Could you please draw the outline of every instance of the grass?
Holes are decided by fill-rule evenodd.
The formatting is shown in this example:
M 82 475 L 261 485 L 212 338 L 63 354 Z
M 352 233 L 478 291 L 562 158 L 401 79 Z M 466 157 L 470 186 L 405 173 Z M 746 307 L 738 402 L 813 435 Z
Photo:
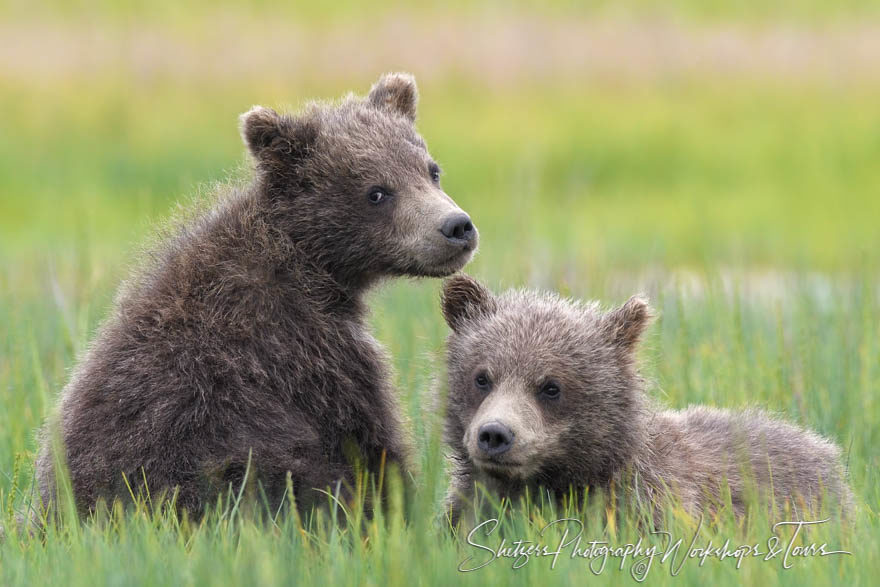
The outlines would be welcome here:
M 485 87 L 466 80 L 432 79 L 421 86 L 420 128 L 445 171 L 444 187 L 473 217 L 482 233 L 482 252 L 467 269 L 496 288 L 530 285 L 615 304 L 639 290 L 648 292 L 661 317 L 650 331 L 642 356 L 652 395 L 674 408 L 700 402 L 730 407 L 758 404 L 827 435 L 843 447 L 860 511 L 851 524 L 828 523 L 810 530 L 804 539 L 854 554 L 803 559 L 784 570 L 780 558 L 735 560 L 686 561 L 674 578 L 671 563 L 655 564 L 648 577 L 658 583 L 871 584 L 880 570 L 880 480 L 878 474 L 880 359 L 880 138 L 879 88 L 867 82 L 833 86 L 816 81 L 779 83 L 718 77 L 621 84 L 555 80 L 515 87 Z M 367 87 L 374 75 L 365 71 L 363 79 L 301 86 L 292 80 L 247 84 L 110 77 L 21 83 L 0 80 L 0 437 L 0 525 L 29 504 L 36 430 L 48 414 L 71 368 L 110 306 L 117 284 L 136 263 L 139 244 L 181 203 L 211 189 L 211 183 L 247 173 L 235 117 L 255 102 L 279 106 Z M 437 302 L 438 281 L 391 283 L 371 295 L 373 329 L 394 358 L 395 377 L 417 441 L 422 489 L 406 524 L 394 508 L 357 529 L 322 518 L 308 525 L 290 515 L 273 524 L 231 504 L 198 524 L 141 509 L 51 528 L 45 541 L 12 535 L 0 547 L 0 584 L 328 584 L 571 583 L 625 578 L 631 567 L 612 558 L 597 578 L 584 560 L 534 558 L 518 571 L 507 558 L 465 575 L 456 569 L 464 559 L 486 555 L 443 529 L 436 519 L 445 484 L 443 449 L 427 397 L 442 375 L 445 331 Z M 596 499 L 581 513 L 586 537 L 625 545 L 645 533 L 630 505 Z M 724 516 L 699 530 L 697 543 L 767 544 L 771 526 L 758 515 L 741 523 Z M 516 509 L 482 545 L 537 536 L 545 522 L 570 513 L 539 502 L 524 511 Z M 697 525 L 672 510 L 667 527 L 687 544 Z M 813 10 L 838 18 L 846 7 L 810 1 L 793 12 L 798 18 Z M 680 14 L 700 16 L 715 4 L 681 2 Z M 155 3 L 153 18 L 171 4 Z

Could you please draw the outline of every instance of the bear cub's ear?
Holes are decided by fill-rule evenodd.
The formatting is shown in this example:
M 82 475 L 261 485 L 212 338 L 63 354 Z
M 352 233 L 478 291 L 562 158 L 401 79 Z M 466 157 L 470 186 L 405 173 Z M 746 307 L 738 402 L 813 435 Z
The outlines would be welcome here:
M 441 302 L 442 312 L 447 323 L 453 331 L 459 331 L 466 323 L 479 317 L 492 315 L 497 309 L 497 303 L 492 293 L 476 280 L 466 274 L 459 274 L 444 280 Z
M 606 314 L 604 319 L 606 333 L 614 344 L 627 349 L 631 349 L 639 342 L 644 331 L 654 318 L 654 314 L 646 298 L 636 294 L 620 307 Z
M 294 162 L 305 158 L 318 137 L 318 123 L 311 118 L 293 118 L 288 115 L 283 115 L 270 108 L 255 105 L 252 109 L 240 116 L 241 135 L 251 154 L 257 161 L 280 160 Z
M 382 76 L 373 86 L 368 96 L 369 102 L 375 106 L 395 112 L 404 116 L 412 122 L 416 119 L 418 92 L 414 77 L 406 73 L 390 73 Z
M 261 106 L 255 106 L 240 116 L 240 128 L 242 137 L 251 154 L 257 159 L 272 145 L 274 141 L 282 135 L 282 117 L 273 109 Z

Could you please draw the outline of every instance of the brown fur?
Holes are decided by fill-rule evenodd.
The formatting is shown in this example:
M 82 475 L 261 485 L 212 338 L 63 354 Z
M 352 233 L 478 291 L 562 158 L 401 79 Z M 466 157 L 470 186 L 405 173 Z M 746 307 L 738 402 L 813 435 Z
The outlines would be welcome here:
M 159 248 L 154 260 L 121 292 L 115 308 L 77 367 L 60 401 L 60 435 L 78 509 L 85 514 L 99 501 L 129 496 L 123 474 L 138 492 L 145 480 L 152 497 L 177 491 L 178 505 L 192 513 L 202 512 L 223 490 L 240 485 L 249 460 L 273 507 L 283 498 L 288 473 L 301 506 L 312 504 L 321 489 L 352 481 L 352 448 L 374 473 L 385 455 L 389 464 L 407 465 L 409 452 L 395 395 L 390 384 L 385 353 L 366 328 L 363 297 L 368 287 L 386 276 L 444 276 L 467 263 L 478 243 L 475 229 L 467 240 L 449 240 L 439 232 L 443 220 L 464 214 L 440 188 L 434 164 L 413 125 L 418 91 L 409 75 L 389 74 L 376 83 L 368 98 L 347 97 L 336 105 L 313 104 L 296 117 L 257 107 L 242 116 L 242 136 L 256 164 L 255 178 L 244 188 L 228 187 L 216 206 L 189 222 Z M 48 506 L 56 499 L 51 434 L 45 433 L 37 470 L 43 500 Z M 377 187 L 386 195 L 378 204 L 368 198 Z
M 723 502 L 726 482 L 736 514 L 743 515 L 750 491 L 773 499 L 780 512 L 786 507 L 815 509 L 824 495 L 847 509 L 853 500 L 840 464 L 840 450 L 831 441 L 753 408 L 737 412 L 697 406 L 681 411 L 663 409 L 648 400 L 635 363 L 638 342 L 652 315 L 646 301 L 635 296 L 618 309 L 603 313 L 596 306 L 563 299 L 553 295 L 514 290 L 497 297 L 471 278 L 461 275 L 446 280 L 442 304 L 444 315 L 452 330 L 448 340 L 448 402 L 445 431 L 454 466 L 447 504 L 455 521 L 473 494 L 476 480 L 501 495 L 516 497 L 526 488 L 542 487 L 561 497 L 572 487 L 579 492 L 588 486 L 608 490 L 612 483 L 651 508 L 655 516 L 674 499 L 693 515 L 716 510 Z M 508 451 L 492 456 L 476 439 L 486 424 L 507 426 L 513 436 Z M 547 395 L 554 386 L 561 391 L 555 399 Z

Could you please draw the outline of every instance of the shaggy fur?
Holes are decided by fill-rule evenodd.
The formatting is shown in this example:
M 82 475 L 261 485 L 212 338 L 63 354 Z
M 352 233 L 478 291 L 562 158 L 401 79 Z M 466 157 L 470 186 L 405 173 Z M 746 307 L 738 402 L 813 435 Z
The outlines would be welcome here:
M 588 486 L 608 490 L 613 483 L 633 498 L 650 505 L 657 520 L 663 506 L 674 500 L 695 516 L 722 506 L 727 484 L 736 514 L 743 514 L 750 493 L 774 500 L 780 511 L 789 503 L 799 511 L 816 509 L 824 496 L 847 509 L 853 500 L 841 467 L 839 447 L 826 439 L 755 409 L 735 412 L 699 406 L 680 411 L 661 409 L 648 400 L 635 363 L 638 342 L 652 315 L 646 301 L 635 296 L 620 308 L 603 314 L 595 303 L 584 304 L 550 295 L 517 290 L 497 297 L 473 279 L 462 275 L 446 280 L 442 303 L 443 313 L 452 330 L 448 340 L 448 401 L 445 428 L 454 468 L 447 503 L 454 522 L 474 494 L 474 482 L 479 481 L 490 490 L 515 499 L 524 489 L 540 486 L 561 497 L 572 487 L 579 492 Z M 512 441 L 508 450 L 496 455 L 480 444 L 480 435 L 500 425 L 508 428 Z
M 468 218 L 439 187 L 439 171 L 414 127 L 417 93 L 412 77 L 390 73 L 376 84 L 367 98 L 348 97 L 336 105 L 314 104 L 295 117 L 257 107 L 242 116 L 241 133 L 257 167 L 252 184 L 242 188 L 229 187 L 213 209 L 189 222 L 158 249 L 154 262 L 127 286 L 64 390 L 60 403 L 60 435 L 79 513 L 86 513 L 100 500 L 127 499 L 126 477 L 136 493 L 147 487 L 154 501 L 159 494 L 176 492 L 178 506 L 197 515 L 223 491 L 241 484 L 248 462 L 274 508 L 281 500 L 290 474 L 298 504 L 308 508 L 324 489 L 352 482 L 354 459 L 377 473 L 383 460 L 407 468 L 408 450 L 397 402 L 389 381 L 386 356 L 365 325 L 364 295 L 369 286 L 386 276 L 444 276 L 456 271 L 470 259 L 478 240 L 471 224 L 462 238 L 448 238 L 439 231 L 450 216 Z M 45 433 L 36 469 L 45 505 L 56 500 L 51 433 Z

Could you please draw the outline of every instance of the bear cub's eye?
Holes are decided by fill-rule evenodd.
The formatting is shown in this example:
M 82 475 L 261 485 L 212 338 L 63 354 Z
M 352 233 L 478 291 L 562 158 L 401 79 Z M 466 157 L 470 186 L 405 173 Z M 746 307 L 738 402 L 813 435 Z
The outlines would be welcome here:
M 441 172 L 439 166 L 436 164 L 431 164 L 429 167 L 429 171 L 431 178 L 434 183 L 439 183 Z
M 488 390 L 491 385 L 491 381 L 488 376 L 485 372 L 481 372 L 475 376 L 474 383 L 477 388 L 483 390 Z
M 543 398 L 548 399 L 556 399 L 561 395 L 561 390 L 558 384 L 554 381 L 548 381 L 541 386 L 540 390 L 540 394 Z
M 388 199 L 390 195 L 389 190 L 379 187 L 374 187 L 369 191 L 368 196 L 368 200 L 373 204 L 379 204 Z

